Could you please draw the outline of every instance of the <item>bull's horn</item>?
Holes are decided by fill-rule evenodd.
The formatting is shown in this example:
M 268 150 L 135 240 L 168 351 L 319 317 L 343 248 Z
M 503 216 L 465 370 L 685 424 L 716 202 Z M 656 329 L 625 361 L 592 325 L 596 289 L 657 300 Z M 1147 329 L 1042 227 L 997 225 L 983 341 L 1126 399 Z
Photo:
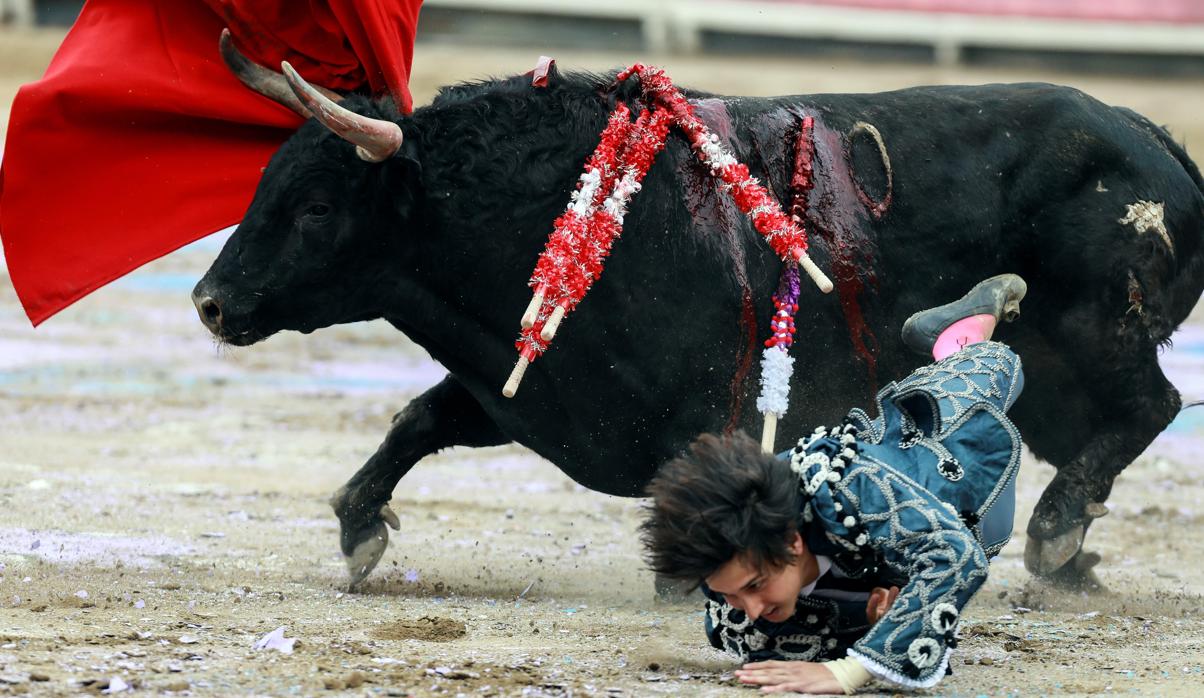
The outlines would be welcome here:
M 254 91 L 267 97 L 289 108 L 304 118 L 309 119 L 312 115 L 294 93 L 281 73 L 266 68 L 250 60 L 234 46 L 229 29 L 223 29 L 219 43 L 220 54 L 229 69 L 245 85 Z M 341 95 L 323 88 L 318 88 L 333 100 L 341 99 Z
M 399 125 L 391 121 L 366 117 L 341 107 L 309 84 L 286 61 L 282 63 L 282 70 L 295 95 L 317 120 L 342 138 L 356 145 L 359 157 L 370 162 L 381 162 L 393 156 L 400 148 L 403 141 L 403 134 Z

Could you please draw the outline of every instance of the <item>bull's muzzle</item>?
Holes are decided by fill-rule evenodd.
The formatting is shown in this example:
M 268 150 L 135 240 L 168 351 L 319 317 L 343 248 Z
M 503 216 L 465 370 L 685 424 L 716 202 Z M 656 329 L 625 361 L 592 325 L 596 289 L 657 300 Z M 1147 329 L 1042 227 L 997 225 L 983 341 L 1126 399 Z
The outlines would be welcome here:
M 194 292 L 192 296 L 193 301 L 201 321 L 215 336 L 221 336 L 222 328 L 222 313 L 220 305 L 214 298 L 205 294 Z

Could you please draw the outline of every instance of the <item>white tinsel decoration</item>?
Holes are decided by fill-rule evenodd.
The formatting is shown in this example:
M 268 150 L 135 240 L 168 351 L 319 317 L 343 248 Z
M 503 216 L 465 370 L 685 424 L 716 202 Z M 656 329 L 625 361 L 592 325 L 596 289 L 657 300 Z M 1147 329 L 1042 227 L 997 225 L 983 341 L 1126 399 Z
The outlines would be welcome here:
M 583 184 L 581 188 L 571 194 L 571 202 L 568 208 L 572 210 L 580 217 L 585 218 L 593 207 L 593 200 L 601 184 L 601 173 L 595 168 L 582 174 L 579 178 Z
M 776 346 L 764 349 L 761 365 L 761 392 L 756 403 L 757 410 L 764 414 L 772 412 L 780 418 L 787 412 L 790 383 L 794 360 L 784 348 Z
M 603 203 L 603 207 L 619 225 L 623 224 L 628 202 L 634 194 L 640 192 L 641 184 L 636 180 L 634 171 L 628 170 L 615 184 L 613 192 Z

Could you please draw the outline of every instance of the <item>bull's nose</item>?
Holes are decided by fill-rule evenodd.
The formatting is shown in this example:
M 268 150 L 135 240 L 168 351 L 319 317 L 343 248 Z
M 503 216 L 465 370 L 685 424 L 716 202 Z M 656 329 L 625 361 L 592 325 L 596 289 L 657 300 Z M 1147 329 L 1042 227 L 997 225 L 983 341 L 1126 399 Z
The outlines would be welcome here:
M 217 335 L 220 332 L 222 324 L 222 313 L 219 303 L 211 297 L 207 296 L 194 296 L 193 300 L 199 316 L 204 325 L 212 332 Z

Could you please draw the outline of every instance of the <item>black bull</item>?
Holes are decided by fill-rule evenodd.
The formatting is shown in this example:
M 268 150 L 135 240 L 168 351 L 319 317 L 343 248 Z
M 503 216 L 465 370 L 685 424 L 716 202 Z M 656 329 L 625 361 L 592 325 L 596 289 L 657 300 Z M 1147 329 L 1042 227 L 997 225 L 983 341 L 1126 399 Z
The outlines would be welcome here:
M 245 346 L 288 328 L 305 332 L 332 325 L 384 317 L 447 369 L 448 375 L 398 413 L 381 447 L 332 499 L 353 579 L 362 579 L 381 556 L 393 514 L 385 505 L 399 480 L 424 456 L 453 445 L 484 446 L 517 442 L 537 452 L 585 487 L 620 496 L 639 496 L 658 466 L 701 432 L 737 428 L 759 434 L 757 362 L 781 265 L 678 135 L 673 135 L 635 198 L 604 274 L 527 375 L 515 399 L 500 393 L 517 356 L 514 343 L 531 292 L 525 284 L 556 217 L 562 212 L 615 99 L 640 100 L 634 85 L 608 90 L 606 78 L 554 74 L 547 88 L 537 89 L 524 77 L 447 88 L 429 105 L 401 118 L 389 106 L 353 96 L 343 103 L 355 112 L 400 124 L 406 140 L 397 153 L 380 164 L 357 158 L 354 147 L 311 119 L 273 157 L 245 219 L 193 293 L 203 320 L 222 341 Z M 799 118 L 814 115 L 815 186 L 805 200 L 812 258 L 833 277 L 837 291 L 825 296 L 804 280 L 791 408 L 780 426 L 779 449 L 820 423 L 834 424 L 854 405 L 869 406 L 875 390 L 924 362 L 903 347 L 898 330 L 912 312 L 951 300 L 988 275 L 1014 271 L 1029 281 L 1021 319 L 996 333 L 1023 358 L 1028 383 L 1012 415 L 1031 451 L 1058 468 L 1031 517 L 1026 563 L 1031 571 L 1081 582 L 1099 557 L 1081 550 L 1081 538 L 1120 474 L 1176 416 L 1181 398 L 1159 369 L 1156 352 L 1193 308 L 1204 287 L 1204 182 L 1184 151 L 1162 130 L 1129 110 L 1104 105 L 1073 89 L 1040 84 L 916 88 L 881 94 L 817 95 L 756 99 L 691 94 L 701 115 L 781 201 L 788 204 Z

